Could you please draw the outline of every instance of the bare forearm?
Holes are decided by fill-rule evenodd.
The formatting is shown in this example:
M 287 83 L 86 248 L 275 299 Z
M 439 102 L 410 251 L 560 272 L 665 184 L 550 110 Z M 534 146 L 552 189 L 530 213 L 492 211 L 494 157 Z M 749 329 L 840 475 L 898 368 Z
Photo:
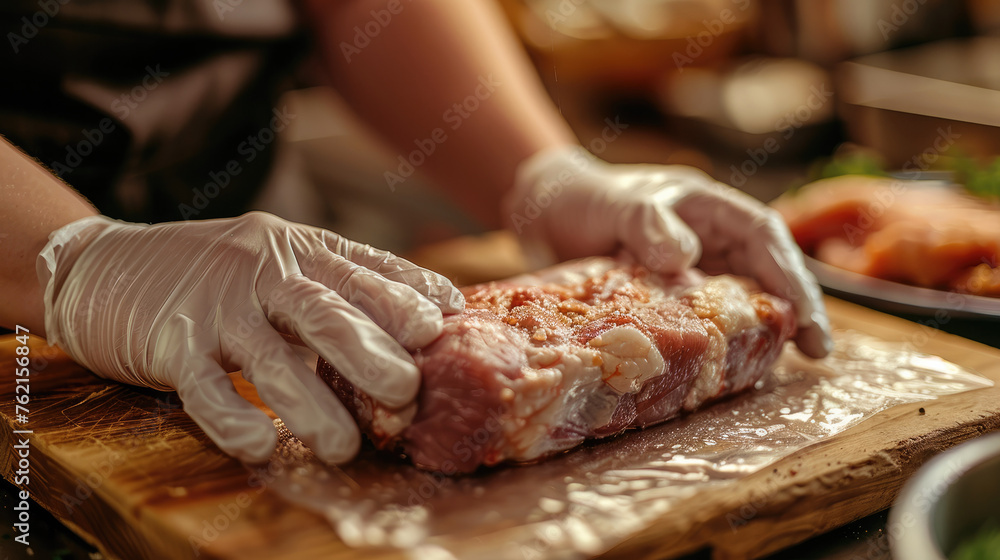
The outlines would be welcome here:
M 11 328 L 18 324 L 29 328 L 32 333 L 44 335 L 44 314 L 41 289 L 37 278 L 35 264 L 37 255 L 46 244 L 49 233 L 75 220 L 98 213 L 84 198 L 4 139 L 0 137 L 0 263 L 0 326 Z
M 577 140 L 548 97 L 496 5 L 489 0 L 357 0 L 345 2 L 309 1 L 310 17 L 317 27 L 321 47 L 340 91 L 361 117 L 371 124 L 405 158 L 422 144 L 434 150 L 416 167 L 488 226 L 500 225 L 499 199 L 512 184 L 517 164 L 545 147 L 573 144 Z M 359 29 L 363 31 L 379 26 L 379 32 L 366 43 L 356 38 Z

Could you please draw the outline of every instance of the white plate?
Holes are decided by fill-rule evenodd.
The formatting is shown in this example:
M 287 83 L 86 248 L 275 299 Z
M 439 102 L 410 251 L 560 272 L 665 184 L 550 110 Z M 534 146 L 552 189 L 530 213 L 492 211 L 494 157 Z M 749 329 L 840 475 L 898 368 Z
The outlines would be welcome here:
M 946 317 L 1000 320 L 1000 298 L 978 296 L 918 287 L 862 275 L 824 263 L 806 255 L 806 265 L 816 276 L 820 284 L 832 295 L 877 309 L 891 312 L 940 317 L 940 313 L 947 313 Z

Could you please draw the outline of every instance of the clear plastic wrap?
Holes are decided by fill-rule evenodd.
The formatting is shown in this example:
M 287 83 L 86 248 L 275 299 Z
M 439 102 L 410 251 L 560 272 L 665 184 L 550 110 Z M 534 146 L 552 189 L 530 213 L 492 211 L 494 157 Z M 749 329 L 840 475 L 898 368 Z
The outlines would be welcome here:
M 668 512 L 676 502 L 710 486 L 731 484 L 805 447 L 836 434 L 891 406 L 992 386 L 992 382 L 943 359 L 909 351 L 855 332 L 837 331 L 835 351 L 821 362 L 806 360 L 789 347 L 771 373 L 747 393 L 665 424 L 606 440 L 595 441 L 537 464 L 504 466 L 457 478 L 417 469 L 392 456 L 367 449 L 353 462 L 340 468 L 324 466 L 278 422 L 282 442 L 270 468 L 269 487 L 288 500 L 324 515 L 345 544 L 355 547 L 395 547 L 416 559 L 474 558 L 478 559 L 577 558 L 603 553 Z

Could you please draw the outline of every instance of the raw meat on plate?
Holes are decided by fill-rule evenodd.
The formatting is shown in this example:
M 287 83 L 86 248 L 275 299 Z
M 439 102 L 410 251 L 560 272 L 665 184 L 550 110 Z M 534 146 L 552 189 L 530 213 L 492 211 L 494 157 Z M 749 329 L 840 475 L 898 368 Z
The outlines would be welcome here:
M 860 176 L 844 176 L 815 182 L 778 198 L 771 205 L 782 214 L 796 240 L 806 253 L 825 263 L 861 274 L 922 287 L 951 290 L 978 295 L 1000 297 L 1000 204 L 970 195 L 956 186 L 927 181 L 912 181 Z
M 465 288 L 467 310 L 445 318 L 444 334 L 414 356 L 422 375 L 422 385 L 415 402 L 401 409 L 389 409 L 360 392 L 321 359 L 317 370 L 356 418 L 363 432 L 381 449 L 401 450 L 418 466 L 450 474 L 463 473 L 505 461 L 531 461 L 574 447 L 586 439 L 610 436 L 629 428 L 651 426 L 695 409 L 712 400 L 749 388 L 765 373 L 797 329 L 790 302 L 763 292 L 750 280 L 728 276 L 706 277 L 696 272 L 669 280 L 621 259 L 590 258 L 559 265 L 531 275 Z

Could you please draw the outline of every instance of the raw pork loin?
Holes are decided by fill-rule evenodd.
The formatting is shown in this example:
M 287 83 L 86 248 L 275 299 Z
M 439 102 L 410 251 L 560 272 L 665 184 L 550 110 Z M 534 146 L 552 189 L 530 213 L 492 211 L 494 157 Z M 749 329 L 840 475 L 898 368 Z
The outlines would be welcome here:
M 401 409 L 388 409 L 357 390 L 321 359 L 317 371 L 353 413 L 363 431 L 380 449 L 401 450 L 419 467 L 455 474 L 506 461 L 530 461 L 576 446 L 586 439 L 615 435 L 628 428 L 651 426 L 695 409 L 709 401 L 753 386 L 769 367 L 797 328 L 789 302 L 765 293 L 747 279 L 724 276 L 706 277 L 692 272 L 684 279 L 666 280 L 641 267 L 610 258 L 591 258 L 563 264 L 532 275 L 466 288 L 467 309 L 462 313 L 445 318 L 444 334 L 413 357 L 422 372 L 422 387 L 415 402 Z

